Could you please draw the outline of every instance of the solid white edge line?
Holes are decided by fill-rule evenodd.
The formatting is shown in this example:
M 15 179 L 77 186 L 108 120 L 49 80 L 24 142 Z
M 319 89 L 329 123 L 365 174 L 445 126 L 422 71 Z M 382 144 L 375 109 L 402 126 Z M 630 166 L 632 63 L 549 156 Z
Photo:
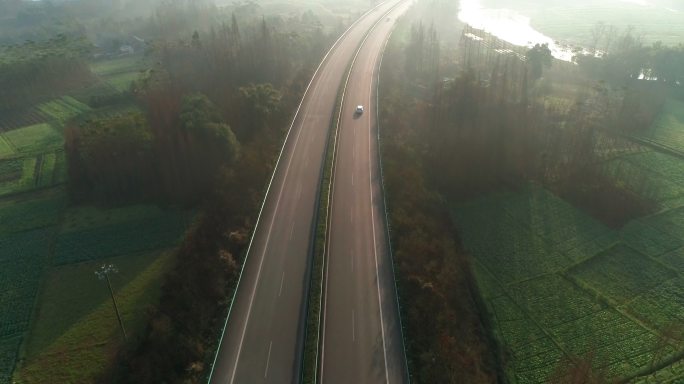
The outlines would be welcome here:
M 270 360 L 271 353 L 272 347 L 272 340 L 269 345 L 269 347 L 267 359 L 266 366 L 264 374 L 264 378 L 267 378 L 268 371 Z
M 377 249 L 375 223 L 373 201 L 373 190 L 372 177 L 373 177 L 371 157 L 371 147 L 372 137 L 371 133 L 372 129 L 370 115 L 369 113 L 368 122 L 368 153 L 369 159 L 368 163 L 369 171 L 370 207 L 371 213 L 371 223 L 373 239 L 373 249 L 376 271 L 376 283 L 378 299 L 378 303 L 380 316 L 380 324 L 383 346 L 383 350 L 384 358 L 386 383 L 389 383 L 389 372 L 387 364 L 387 355 L 385 335 L 384 329 L 385 327 L 380 290 L 379 273 L 377 254 Z M 373 83 L 374 83 L 372 74 L 369 89 L 369 106 L 372 98 Z M 375 61 L 373 64 L 373 70 L 375 73 L 378 64 L 379 54 L 375 57 Z M 376 104 L 375 109 L 377 110 L 378 106 Z
M 383 195 L 383 207 L 385 219 L 385 228 L 386 232 L 388 249 L 390 257 L 390 263 L 392 270 L 392 275 L 394 286 L 397 314 L 398 315 L 401 338 L 401 347 L 404 359 L 404 367 L 407 383 L 411 382 L 407 359 L 403 324 L 401 314 L 394 264 L 394 259 L 389 229 L 389 219 L 387 213 L 387 206 L 384 182 L 384 177 L 382 165 L 382 159 L 380 151 L 380 137 L 379 98 L 380 73 L 386 48 L 393 33 L 399 22 L 399 17 L 403 17 L 403 14 L 396 18 L 391 30 L 384 43 L 380 57 L 380 61 L 377 72 L 376 93 L 376 114 L 377 136 L 378 164 L 380 175 L 381 186 Z
M 241 268 L 237 283 L 235 287 L 229 308 L 212 364 L 212 366 L 207 383 L 211 383 L 216 363 L 222 344 L 230 317 L 233 305 L 239 289 L 245 267 L 249 257 L 254 238 L 258 228 L 265 204 L 268 199 L 269 193 L 281 159 L 288 142 L 289 137 L 300 110 L 308 93 L 308 91 L 317 76 L 319 71 L 330 55 L 336 48 L 341 40 L 348 35 L 349 31 L 355 26 L 364 18 L 378 7 L 382 6 L 386 2 L 382 2 L 369 10 L 352 23 L 334 43 L 320 62 L 307 86 L 300 102 L 298 106 L 280 150 L 274 169 L 268 184 L 255 224 L 246 253 L 245 259 Z M 237 360 L 233 370 L 235 371 L 237 367 Z

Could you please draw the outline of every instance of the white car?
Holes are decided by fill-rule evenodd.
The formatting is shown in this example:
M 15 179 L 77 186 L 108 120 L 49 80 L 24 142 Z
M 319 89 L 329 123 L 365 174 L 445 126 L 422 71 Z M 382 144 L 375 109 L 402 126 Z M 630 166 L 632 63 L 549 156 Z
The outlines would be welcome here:
M 359 114 L 363 114 L 364 110 L 364 109 L 363 105 L 358 105 L 356 108 L 355 113 L 361 115 Z

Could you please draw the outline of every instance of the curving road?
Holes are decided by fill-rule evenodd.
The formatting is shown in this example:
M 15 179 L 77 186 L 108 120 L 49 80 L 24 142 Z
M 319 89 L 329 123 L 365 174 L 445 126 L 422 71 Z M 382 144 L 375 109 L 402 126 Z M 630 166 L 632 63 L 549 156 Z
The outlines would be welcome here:
M 400 0 L 390 0 L 382 3 L 363 15 L 335 44 L 314 75 L 290 128 L 268 189 L 248 252 L 241 278 L 229 314 L 209 380 L 210 383 L 285 383 L 299 381 L 303 346 L 306 302 L 310 270 L 313 229 L 325 146 L 338 91 L 348 65 L 368 30 Z
M 379 165 L 376 112 L 376 83 L 381 55 L 396 18 L 408 9 L 410 2 L 401 3 L 373 28 L 357 54 L 346 86 L 339 125 L 338 147 L 335 164 L 326 270 L 326 280 L 320 382 L 324 384 L 333 383 L 408 383 L 391 260 L 389 254 Z M 365 113 L 355 116 L 354 111 L 358 104 L 364 105 Z

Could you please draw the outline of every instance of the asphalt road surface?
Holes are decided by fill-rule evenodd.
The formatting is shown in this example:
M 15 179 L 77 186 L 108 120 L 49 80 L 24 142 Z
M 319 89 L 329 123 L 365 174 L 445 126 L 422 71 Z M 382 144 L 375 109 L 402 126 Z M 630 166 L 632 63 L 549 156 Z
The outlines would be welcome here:
M 306 304 L 316 203 L 318 196 L 324 151 L 338 90 L 348 65 L 368 30 L 400 0 L 388 0 L 362 16 L 336 43 L 314 76 L 290 129 L 267 194 L 228 319 L 210 379 L 210 383 L 286 383 L 299 381 L 303 348 Z
M 394 282 L 385 221 L 377 142 L 376 103 L 376 84 L 380 58 L 396 18 L 408 9 L 410 2 L 406 1 L 399 5 L 373 28 L 359 51 L 351 70 L 344 97 L 339 127 L 338 147 L 336 155 L 327 259 L 321 367 L 320 372 L 321 383 L 408 383 Z M 365 111 L 360 115 L 355 113 L 356 105 L 364 105 Z

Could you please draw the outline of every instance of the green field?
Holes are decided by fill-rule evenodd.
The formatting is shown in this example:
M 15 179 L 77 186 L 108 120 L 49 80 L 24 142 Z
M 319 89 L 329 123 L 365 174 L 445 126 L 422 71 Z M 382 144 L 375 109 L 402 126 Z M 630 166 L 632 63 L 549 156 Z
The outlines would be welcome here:
M 611 230 L 540 187 L 532 185 L 522 190 L 494 195 L 456 206 L 452 213 L 465 247 L 475 258 L 475 274 L 494 326 L 495 333 L 504 349 L 507 375 L 515 383 L 543 383 L 558 372 L 558 361 L 590 356 L 592 364 L 611 377 L 629 377 L 649 368 L 654 361 L 684 350 L 684 346 L 670 342 L 662 344 L 660 335 L 666 328 L 684 322 L 684 269 L 684 208 L 667 210 L 631 223 L 620 231 Z M 658 373 L 671 379 L 674 374 Z
M 0 196 L 22 192 L 30 190 L 35 187 L 35 178 L 36 158 L 32 157 L 26 158 L 0 160 Z
M 137 71 L 145 65 L 144 61 L 142 60 L 140 56 L 125 56 L 125 57 L 113 59 L 96 61 L 91 64 L 91 71 L 100 76 L 109 76 L 127 72 L 132 72 Z
M 58 265 L 107 258 L 120 255 L 152 250 L 177 244 L 180 240 L 189 219 L 184 213 L 173 211 L 161 211 L 150 207 L 151 213 L 137 207 L 129 219 L 126 215 L 132 212 L 126 208 L 124 213 L 103 211 L 105 218 L 98 218 L 85 214 L 83 218 L 76 219 L 67 217 L 64 229 L 59 235 L 56 243 L 54 263 Z M 82 222 L 74 225 L 73 221 Z M 89 220 L 100 221 L 95 223 Z
M 649 129 L 634 135 L 636 139 L 659 146 L 678 153 L 684 156 L 684 102 L 673 99 L 669 99 L 664 106 L 662 112 Z
M 41 383 L 96 382 L 96 377 L 111 360 L 122 340 L 117 320 L 105 282 L 97 279 L 93 272 L 104 262 L 115 264 L 119 271 L 111 279 L 128 337 L 133 339 L 144 328 L 147 309 L 158 301 L 162 279 L 171 266 L 173 258 L 171 253 L 158 251 L 146 254 L 135 254 L 98 261 L 64 266 L 53 269 L 47 277 L 39 311 L 33 320 L 30 335 L 26 343 L 24 361 L 15 375 L 17 383 Z
M 643 151 L 634 154 L 622 156 L 610 161 L 606 165 L 606 170 L 618 183 L 637 194 L 648 198 L 654 201 L 664 208 L 674 208 L 684 205 L 684 171 L 682 173 L 683 161 L 678 157 L 654 151 Z
M 37 107 L 43 113 L 61 124 L 72 118 L 77 116 L 82 113 L 90 110 L 90 107 L 69 96 L 65 96 L 42 104 Z
M 24 348 L 26 355 L 19 377 L 29 383 L 44 383 L 86 381 L 103 368 L 119 344 L 116 321 L 108 299 L 106 285 L 97 280 L 93 272 L 104 262 L 116 264 L 120 272 L 111 279 L 120 293 L 120 301 L 125 320 L 134 334 L 144 323 L 145 309 L 157 300 L 161 279 L 173 259 L 172 252 L 161 252 L 176 245 L 185 229 L 189 215 L 179 210 L 163 210 L 155 206 L 143 205 L 107 209 L 88 206 L 68 208 L 63 190 L 45 190 L 31 197 L 0 200 L 0 259 L 0 300 L 11 309 L 0 313 L 0 353 L 0 378 L 9 377 L 19 351 L 17 340 L 21 341 L 25 333 L 30 336 Z M 30 328 L 29 323 L 34 304 L 39 311 Z M 37 296 L 42 281 L 45 285 L 42 296 Z
M 0 381 L 8 382 L 18 354 L 17 348 L 25 331 L 28 327 L 35 299 L 38 292 L 41 280 L 49 264 L 48 255 L 50 244 L 50 229 L 39 229 L 15 234 L 0 235 L 0 302 L 2 306 L 0 313 Z
M 140 76 L 140 71 L 144 69 L 146 65 L 145 61 L 140 56 L 128 56 L 121 58 L 113 59 L 109 60 L 97 61 L 91 64 L 91 70 L 96 74 L 101 77 L 106 84 L 117 91 L 122 92 L 128 91 L 132 82 Z
M 53 150 L 63 147 L 64 140 L 62 134 L 50 124 L 41 124 L 25 127 L 5 132 L 3 135 L 6 140 L 11 143 L 17 152 L 28 153 L 43 152 L 47 150 Z
M 1 135 L 0 136 L 0 159 L 4 157 L 7 157 L 15 153 L 15 151 L 11 144 Z

